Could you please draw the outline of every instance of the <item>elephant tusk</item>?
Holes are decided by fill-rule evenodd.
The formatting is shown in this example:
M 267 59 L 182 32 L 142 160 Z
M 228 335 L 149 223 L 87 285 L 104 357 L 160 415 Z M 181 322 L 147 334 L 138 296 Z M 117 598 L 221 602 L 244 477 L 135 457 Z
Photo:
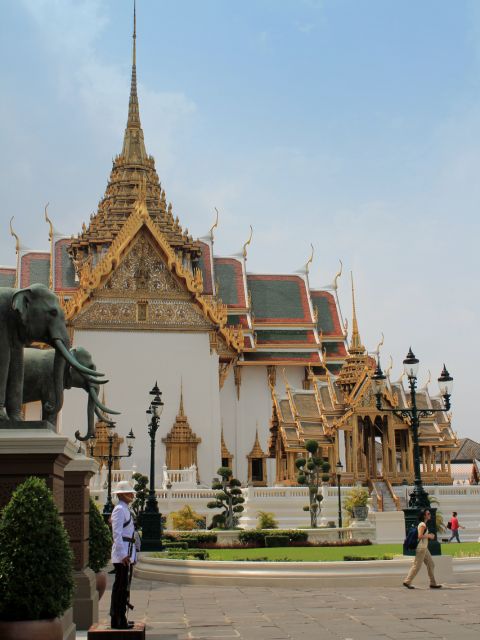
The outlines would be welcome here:
M 97 407 L 102 411 L 106 413 L 117 415 L 120 415 L 120 412 L 115 411 L 110 409 L 101 403 L 96 392 L 92 387 L 93 386 L 89 386 L 89 393 L 95 403 L 96 407 Z
M 104 415 L 102 414 L 98 408 L 98 407 L 95 406 L 94 413 L 95 411 L 95 414 L 101 421 L 106 423 L 107 424 L 113 425 L 116 423 L 115 422 L 109 419 Z
M 88 368 L 80 364 L 71 353 L 60 339 L 54 339 L 53 342 L 55 347 L 68 362 L 72 366 L 78 371 L 95 377 L 103 376 L 104 374 Z
M 96 385 L 102 385 L 107 383 L 110 381 L 107 379 L 99 380 L 87 374 L 82 374 L 83 377 L 87 383 L 92 383 Z

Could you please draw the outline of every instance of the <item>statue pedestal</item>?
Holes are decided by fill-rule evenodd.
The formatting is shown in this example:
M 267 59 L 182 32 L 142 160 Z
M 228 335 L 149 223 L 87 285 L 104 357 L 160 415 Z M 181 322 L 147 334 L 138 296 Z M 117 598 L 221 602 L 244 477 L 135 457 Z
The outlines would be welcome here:
M 75 458 L 69 462 L 65 468 L 64 477 L 64 510 L 63 519 L 70 538 L 70 543 L 74 554 L 75 584 L 73 615 L 78 630 L 88 630 L 93 623 L 98 622 L 98 594 L 96 590 L 95 573 L 88 567 L 89 553 L 89 481 L 99 467 L 96 461 L 81 454 L 77 454 Z
M 75 445 L 65 436 L 57 434 L 51 424 L 45 421 L 0 423 L 0 509 L 7 504 L 15 488 L 31 475 L 45 479 L 48 487 L 52 490 L 54 501 L 64 521 L 74 555 L 75 589 L 72 622 L 72 610 L 67 611 L 63 617 L 66 636 L 74 637 L 76 623 L 79 629 L 88 629 L 90 625 L 98 620 L 98 596 L 96 591 L 94 574 L 88 567 L 89 509 L 88 499 L 89 495 L 88 482 L 98 467 L 95 461 L 78 454 Z
M 55 433 L 51 424 L 46 421 L 37 421 L 33 422 L 9 423 L 0 423 L 0 509 L 8 503 L 15 488 L 30 476 L 35 476 L 45 479 L 47 485 L 53 493 L 55 504 L 62 515 L 64 511 L 64 472 L 66 465 L 76 456 L 76 449 L 73 443 L 66 437 Z

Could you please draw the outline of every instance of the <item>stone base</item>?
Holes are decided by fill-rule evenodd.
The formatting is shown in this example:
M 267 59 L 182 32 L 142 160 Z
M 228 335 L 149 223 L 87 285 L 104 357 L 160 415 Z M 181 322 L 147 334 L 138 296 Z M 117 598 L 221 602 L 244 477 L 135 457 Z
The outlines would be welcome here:
M 135 623 L 135 626 L 130 630 L 112 629 L 106 625 L 98 624 L 92 625 L 88 631 L 87 640 L 145 640 L 145 623 Z
M 0 422 L 0 429 L 48 429 L 56 433 L 55 425 L 45 420 L 37 420 L 35 421 L 12 421 Z
M 74 575 L 75 583 L 75 589 L 73 605 L 73 616 L 78 630 L 88 630 L 92 624 L 98 621 L 98 606 L 99 608 L 98 594 L 96 590 L 96 582 L 94 573 L 90 568 L 86 568 L 81 571 L 76 571 Z
M 37 421 L 33 422 L 9 423 L 0 423 L 0 509 L 8 503 L 15 488 L 30 476 L 37 476 L 45 480 L 49 488 L 53 493 L 53 498 L 61 514 L 64 510 L 64 469 L 66 465 L 76 454 L 76 449 L 74 445 L 67 437 L 59 435 L 52 430 L 52 425 L 46 421 Z
M 63 640 L 75 640 L 76 636 L 76 626 L 73 620 L 73 608 L 69 608 L 65 613 L 61 619 L 63 630 Z

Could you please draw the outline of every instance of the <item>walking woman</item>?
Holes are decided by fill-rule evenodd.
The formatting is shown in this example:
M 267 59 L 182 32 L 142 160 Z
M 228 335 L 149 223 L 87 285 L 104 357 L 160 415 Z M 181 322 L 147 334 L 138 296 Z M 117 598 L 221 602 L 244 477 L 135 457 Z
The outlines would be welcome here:
M 407 589 L 414 589 L 411 583 L 420 570 L 423 563 L 425 563 L 428 573 L 430 581 L 430 588 L 435 589 L 441 588 L 443 586 L 436 583 L 434 572 L 434 565 L 431 554 L 428 549 L 428 539 L 435 539 L 434 534 L 428 532 L 427 524 L 431 517 L 431 511 L 427 508 L 419 512 L 418 537 L 418 544 L 413 564 L 403 584 Z

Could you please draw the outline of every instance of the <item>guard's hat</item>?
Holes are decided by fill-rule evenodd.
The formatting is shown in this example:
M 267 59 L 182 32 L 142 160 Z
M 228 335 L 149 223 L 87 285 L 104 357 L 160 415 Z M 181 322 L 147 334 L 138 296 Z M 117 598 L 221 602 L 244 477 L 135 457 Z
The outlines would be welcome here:
M 115 494 L 136 493 L 136 492 L 132 485 L 129 481 L 123 480 L 118 482 L 116 488 L 112 493 Z

